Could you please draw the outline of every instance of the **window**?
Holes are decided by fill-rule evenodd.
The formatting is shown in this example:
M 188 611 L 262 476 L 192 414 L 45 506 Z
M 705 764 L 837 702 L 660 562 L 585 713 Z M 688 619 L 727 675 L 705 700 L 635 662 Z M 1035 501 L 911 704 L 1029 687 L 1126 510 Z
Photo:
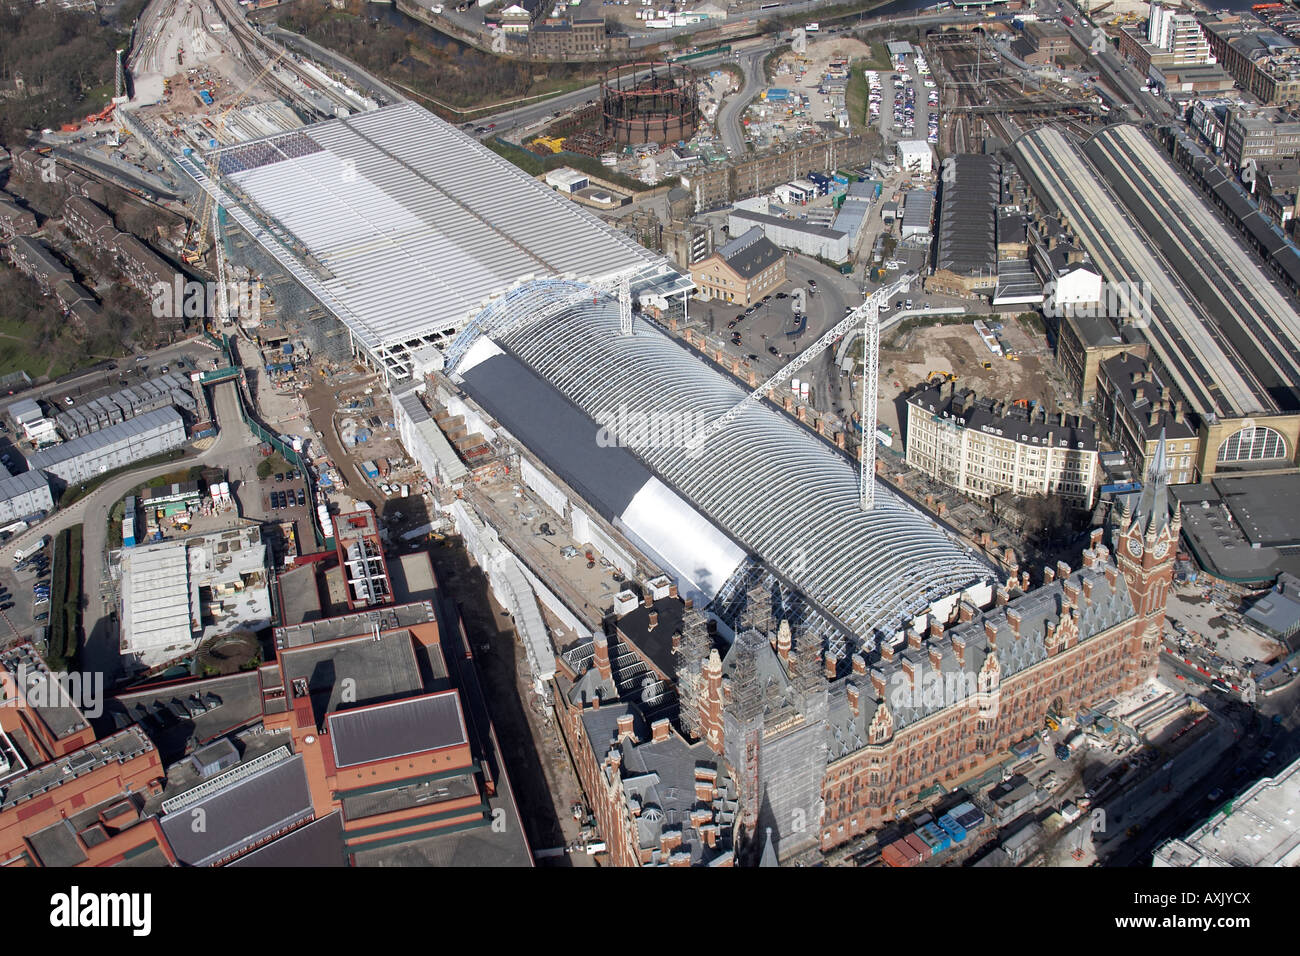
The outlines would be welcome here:
M 1287 454 L 1286 443 L 1282 436 L 1273 429 L 1262 426 L 1244 428 L 1232 435 L 1220 445 L 1217 456 L 1217 462 L 1224 463 L 1284 458 Z

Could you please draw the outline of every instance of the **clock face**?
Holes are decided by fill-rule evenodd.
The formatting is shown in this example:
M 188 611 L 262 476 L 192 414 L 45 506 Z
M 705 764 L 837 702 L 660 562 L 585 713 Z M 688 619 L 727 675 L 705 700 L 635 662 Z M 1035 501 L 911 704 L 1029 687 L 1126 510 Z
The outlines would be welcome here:
M 1153 550 L 1154 556 L 1158 559 L 1163 558 L 1167 553 L 1169 549 L 1169 542 L 1163 539 L 1157 543 Z
M 1128 542 L 1128 550 L 1133 557 L 1141 557 L 1143 550 L 1143 546 L 1141 540 L 1135 537 L 1131 537 Z

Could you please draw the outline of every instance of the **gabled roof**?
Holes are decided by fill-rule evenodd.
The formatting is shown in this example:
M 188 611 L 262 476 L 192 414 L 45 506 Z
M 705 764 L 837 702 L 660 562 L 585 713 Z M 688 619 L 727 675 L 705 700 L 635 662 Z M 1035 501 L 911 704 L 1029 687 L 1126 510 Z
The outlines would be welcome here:
M 740 236 L 733 239 L 718 249 L 716 254 L 741 278 L 748 279 L 762 272 L 782 257 L 782 251 L 764 235 L 762 227 L 755 225 Z

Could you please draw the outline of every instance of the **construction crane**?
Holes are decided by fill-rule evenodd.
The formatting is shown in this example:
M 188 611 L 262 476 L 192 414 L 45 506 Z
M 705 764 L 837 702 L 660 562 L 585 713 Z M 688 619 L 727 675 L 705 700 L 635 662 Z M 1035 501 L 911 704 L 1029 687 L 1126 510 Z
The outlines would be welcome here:
M 214 198 L 211 192 L 204 190 L 200 212 L 191 219 L 180 257 L 185 263 L 194 264 L 201 260 L 210 222 L 215 221 Z M 260 70 L 228 107 L 224 109 L 213 126 L 213 143 L 219 145 L 228 115 L 243 104 L 259 81 L 270 71 L 287 52 L 283 49 Z M 215 184 L 217 180 L 218 169 L 217 150 L 215 145 L 209 151 L 205 162 L 209 179 Z M 218 275 L 219 282 L 225 277 Z
M 910 289 L 914 276 L 907 275 L 871 293 L 864 302 L 802 352 L 792 361 L 725 413 L 696 433 L 686 446 L 687 454 L 697 454 L 708 441 L 737 419 L 747 408 L 760 402 L 768 392 L 776 389 L 860 322 L 864 323 L 864 365 L 862 395 L 862 435 L 860 443 L 860 502 L 864 511 L 874 507 L 874 482 L 877 417 L 876 401 L 878 385 L 879 308 L 895 296 Z

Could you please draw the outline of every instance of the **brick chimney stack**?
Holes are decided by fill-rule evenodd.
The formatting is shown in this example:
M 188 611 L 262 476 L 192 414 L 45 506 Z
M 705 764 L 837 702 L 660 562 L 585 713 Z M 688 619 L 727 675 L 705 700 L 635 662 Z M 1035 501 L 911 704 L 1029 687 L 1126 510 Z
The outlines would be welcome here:
M 648 609 L 653 608 L 653 597 L 648 589 L 643 592 L 643 606 Z
M 860 653 L 852 655 L 852 674 L 859 676 L 864 676 L 867 672 L 867 665 L 864 657 Z
M 1054 582 L 1056 575 L 1055 568 L 1048 566 L 1043 569 L 1043 582 L 1045 586 Z
M 881 658 L 886 661 L 894 661 L 894 650 L 893 645 L 882 641 L 879 647 Z
M 657 610 L 650 610 L 647 628 L 648 631 L 652 631 L 658 626 L 659 618 Z
M 631 738 L 635 743 L 634 718 L 632 715 L 620 715 L 617 719 L 617 731 L 618 739 Z
M 959 622 L 968 622 L 973 620 L 975 615 L 976 609 L 970 602 L 963 600 L 958 604 Z
M 943 624 L 937 619 L 931 619 L 929 626 L 929 635 L 931 639 L 937 639 L 943 636 L 944 629 Z
M 788 625 L 783 624 L 778 630 L 777 639 L 777 653 L 779 658 L 785 666 L 789 667 L 792 644 L 791 634 Z
M 997 633 L 995 625 L 990 621 L 986 619 L 984 622 L 984 628 L 987 641 L 990 648 L 996 649 Z
M 1009 608 L 1007 612 L 1007 620 L 1011 629 L 1014 640 L 1019 641 L 1021 637 L 1021 614 L 1016 608 Z
M 876 698 L 882 700 L 884 699 L 886 685 L 884 675 L 879 669 L 872 669 L 870 673 L 870 678 L 873 690 Z
M 1056 568 L 1057 577 L 1061 578 L 1063 580 L 1069 577 L 1071 570 L 1070 566 L 1065 561 L 1058 561 Z
M 860 716 L 860 692 L 857 683 L 850 682 L 847 687 L 847 699 L 852 712 L 855 717 Z
M 909 648 L 916 649 L 920 649 L 922 645 L 922 635 L 915 630 L 908 630 L 907 643 Z
M 669 720 L 664 717 L 653 722 L 651 726 L 653 742 L 662 742 L 669 739 L 671 725 Z
M 675 583 L 669 585 L 669 597 L 675 600 L 679 598 L 679 594 L 678 587 Z
M 608 641 L 605 635 L 601 634 L 594 637 L 594 658 L 597 669 L 603 679 L 612 680 L 612 671 L 610 663 Z
M 1092 578 L 1086 577 L 1082 579 L 1082 590 L 1084 602 L 1091 605 L 1093 584 Z
M 965 665 L 965 655 L 966 643 L 965 638 L 959 635 L 954 635 L 952 639 L 952 647 L 959 663 L 963 668 Z
M 824 654 L 825 674 L 827 680 L 834 680 L 836 676 L 838 668 L 838 658 L 833 655 L 828 649 Z

